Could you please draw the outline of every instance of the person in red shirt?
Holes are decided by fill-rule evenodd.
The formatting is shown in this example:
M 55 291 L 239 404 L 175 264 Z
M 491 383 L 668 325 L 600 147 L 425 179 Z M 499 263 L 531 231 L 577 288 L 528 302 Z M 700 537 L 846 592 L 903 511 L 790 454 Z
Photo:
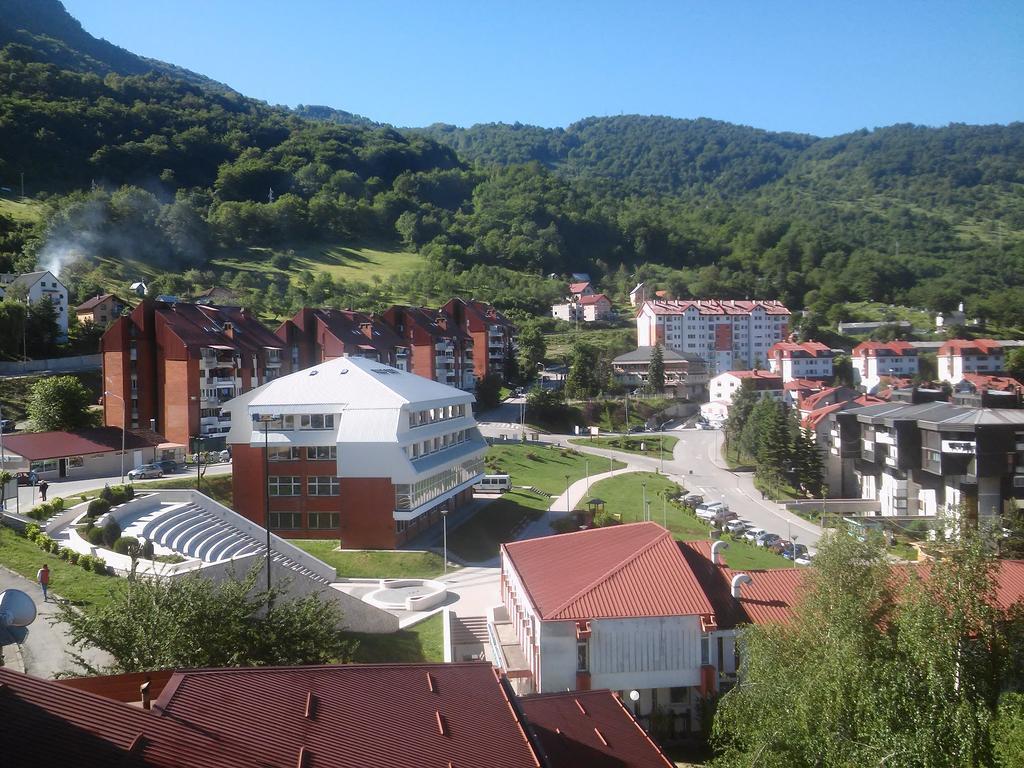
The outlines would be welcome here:
M 50 572 L 47 564 L 44 564 L 41 569 L 37 572 L 37 581 L 41 587 L 43 595 L 44 602 L 48 602 L 48 588 L 50 580 Z

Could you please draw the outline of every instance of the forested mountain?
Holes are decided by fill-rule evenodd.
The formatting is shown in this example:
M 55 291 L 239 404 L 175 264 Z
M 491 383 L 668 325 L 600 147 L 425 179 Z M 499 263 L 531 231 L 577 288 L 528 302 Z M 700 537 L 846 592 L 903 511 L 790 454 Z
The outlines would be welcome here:
M 328 107 L 276 108 L 91 38 L 54 0 L 0 0 L 0 187 L 16 187 L 24 171 L 28 195 L 49 200 L 41 222 L 15 221 L 0 210 L 0 269 L 27 268 L 58 255 L 73 260 L 72 287 L 85 293 L 128 274 L 118 266 L 128 260 L 166 270 L 207 269 L 211 258 L 263 248 L 283 252 L 317 242 L 387 242 L 422 253 L 432 266 L 428 273 L 402 276 L 401 282 L 449 286 L 471 278 L 485 297 L 536 311 L 557 291 L 539 276 L 589 270 L 620 298 L 637 278 L 649 278 L 677 296 L 776 297 L 829 323 L 842 314 L 845 301 L 875 300 L 941 309 L 966 299 L 970 310 L 1015 326 L 1024 300 L 1024 126 L 895 126 L 829 138 L 766 131 L 714 121 L 632 116 L 589 118 L 564 129 L 494 124 L 464 129 L 443 125 L 401 131 Z M 253 272 L 235 285 L 254 306 L 280 314 L 303 302 L 359 304 L 360 291 L 318 275 L 315 292 L 299 295 L 274 282 L 274 275 Z M 240 275 L 202 272 L 196 280 L 234 281 Z

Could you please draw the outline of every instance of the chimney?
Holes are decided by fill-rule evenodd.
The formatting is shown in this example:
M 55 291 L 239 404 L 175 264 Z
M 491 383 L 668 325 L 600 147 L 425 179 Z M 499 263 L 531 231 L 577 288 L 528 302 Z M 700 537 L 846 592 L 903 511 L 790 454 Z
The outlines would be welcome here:
M 223 324 L 223 333 L 229 338 L 234 339 L 234 332 L 233 323 L 229 321 Z
M 729 547 L 729 543 L 723 540 L 718 540 L 713 543 L 711 549 L 711 561 L 713 565 L 719 565 L 720 551 Z
M 360 330 L 367 338 L 372 340 L 373 336 L 372 325 L 370 322 L 364 322 L 359 324 Z
M 744 573 L 739 573 L 734 576 L 731 582 L 731 593 L 733 598 L 740 599 L 741 595 L 741 584 L 749 584 L 753 582 L 750 576 Z
M 140 686 L 141 702 L 142 708 L 146 710 L 151 709 L 151 696 L 150 691 L 151 681 L 148 675 Z

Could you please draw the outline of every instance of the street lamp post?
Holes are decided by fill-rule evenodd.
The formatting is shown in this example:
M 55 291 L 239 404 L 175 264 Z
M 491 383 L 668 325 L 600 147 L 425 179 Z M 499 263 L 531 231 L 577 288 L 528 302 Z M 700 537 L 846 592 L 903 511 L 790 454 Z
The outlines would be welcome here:
M 589 459 L 585 459 L 586 484 L 586 493 L 589 494 Z
M 447 567 L 448 563 L 447 558 L 447 518 L 448 512 L 447 508 L 441 508 L 440 513 L 442 518 L 443 528 L 443 549 L 444 571 L 445 576 L 447 573 Z
M 127 415 L 126 410 L 126 404 L 123 397 L 111 391 L 105 390 L 103 394 L 120 400 L 122 404 L 122 432 L 121 455 L 121 484 L 124 485 L 125 479 L 125 471 L 124 467 L 125 453 Z
M 267 589 L 270 593 L 271 587 L 272 544 L 271 539 L 270 498 L 269 465 L 269 444 L 268 437 L 269 423 L 279 418 L 271 414 L 253 414 L 253 421 L 262 423 L 264 435 L 264 455 L 265 511 L 266 549 L 267 573 Z
M 643 494 L 642 501 L 643 507 L 642 509 L 643 519 L 646 520 L 647 505 L 646 490 L 646 480 L 643 480 L 642 483 Z
M 571 507 L 569 495 L 569 487 L 570 475 L 565 475 L 566 487 L 566 497 L 567 513 L 571 513 Z

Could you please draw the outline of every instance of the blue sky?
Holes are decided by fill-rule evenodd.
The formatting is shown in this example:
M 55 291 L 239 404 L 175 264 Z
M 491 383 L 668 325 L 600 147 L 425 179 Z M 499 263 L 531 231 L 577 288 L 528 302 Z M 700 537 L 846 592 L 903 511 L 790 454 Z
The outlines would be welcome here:
M 1004 123 L 1024 119 L 1024 5 L 1018 0 L 810 2 L 730 2 L 723 0 L 661 2 L 426 0 L 244 0 L 64 0 L 65 5 L 89 32 L 135 52 L 181 65 L 226 83 L 244 94 L 276 104 L 323 104 L 401 126 L 502 121 L 562 127 L 585 116 L 630 113 L 713 118 L 765 128 L 829 135 L 901 122 L 941 125 L 951 122 Z

